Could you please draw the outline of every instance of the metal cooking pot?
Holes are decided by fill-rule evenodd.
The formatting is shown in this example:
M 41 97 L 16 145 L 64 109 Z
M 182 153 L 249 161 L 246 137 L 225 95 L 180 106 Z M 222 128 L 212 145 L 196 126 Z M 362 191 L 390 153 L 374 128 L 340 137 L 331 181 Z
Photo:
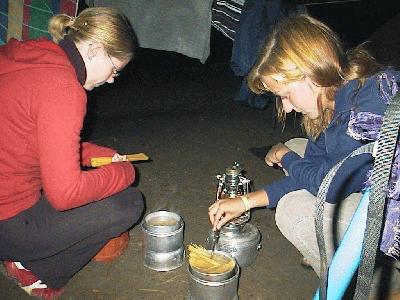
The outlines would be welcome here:
M 184 223 L 181 217 L 177 213 L 166 211 L 157 211 L 146 216 L 141 226 L 142 230 L 143 249 L 144 257 L 144 265 L 149 268 L 158 271 L 168 271 L 177 268 L 182 265 L 184 256 L 183 235 Z
M 224 256 L 230 259 L 235 261 L 235 265 L 232 269 L 222 273 L 208 273 L 206 272 L 193 267 L 189 264 L 189 272 L 197 278 L 203 280 L 215 282 L 226 280 L 230 278 L 234 275 L 235 271 L 236 263 L 235 259 L 228 253 L 220 251 L 214 251 L 214 254 L 219 254 Z
M 238 289 L 239 267 L 237 263 L 235 263 L 235 267 L 230 271 L 225 273 L 219 274 L 219 277 L 215 276 L 208 276 L 211 274 L 205 274 L 189 266 L 188 270 L 189 274 L 189 291 L 187 299 L 192 300 L 238 300 Z M 221 251 L 215 251 L 215 252 L 231 257 L 229 254 Z
M 244 267 L 252 265 L 255 261 L 258 254 L 258 252 L 261 248 L 261 235 L 258 229 L 253 225 L 249 223 L 246 223 L 240 226 L 232 225 L 225 226 L 221 228 L 219 238 L 217 244 L 215 245 L 215 249 L 228 253 L 235 258 L 240 267 Z M 212 238 L 213 231 L 210 231 L 207 240 L 209 244 Z

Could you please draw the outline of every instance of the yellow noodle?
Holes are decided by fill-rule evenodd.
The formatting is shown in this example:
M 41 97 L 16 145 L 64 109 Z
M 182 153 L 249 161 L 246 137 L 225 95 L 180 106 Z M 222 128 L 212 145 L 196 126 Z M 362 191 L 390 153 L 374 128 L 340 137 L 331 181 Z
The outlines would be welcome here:
M 221 254 L 217 253 L 212 254 L 211 252 L 204 248 L 200 246 L 194 244 L 190 244 L 187 248 L 188 251 L 189 263 L 192 267 L 198 270 L 203 273 L 212 274 L 219 274 L 223 273 L 228 272 L 234 268 L 235 264 L 234 260 L 228 257 Z
M 112 157 L 95 157 L 91 158 L 91 166 L 93 167 L 97 167 L 107 165 L 112 163 Z M 146 154 L 142 153 L 139 153 L 135 154 L 128 154 L 127 156 L 127 160 L 130 161 L 139 161 L 148 160 L 149 158 Z

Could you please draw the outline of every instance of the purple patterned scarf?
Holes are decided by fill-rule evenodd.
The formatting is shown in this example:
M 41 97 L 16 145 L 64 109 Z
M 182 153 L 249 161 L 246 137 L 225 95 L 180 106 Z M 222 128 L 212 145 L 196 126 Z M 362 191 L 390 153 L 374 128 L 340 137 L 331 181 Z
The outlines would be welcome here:
M 391 168 L 391 172 L 387 194 L 387 202 L 384 228 L 381 241 L 380 250 L 386 254 L 396 259 L 400 259 L 400 141 L 398 137 L 393 163 Z M 367 112 L 358 112 L 351 111 L 349 124 L 347 133 L 356 140 L 378 140 L 383 120 L 383 116 Z M 381 99 L 388 105 L 398 91 L 398 85 L 394 76 L 389 77 L 386 73 L 380 73 L 377 77 Z M 367 176 L 366 187 L 371 185 L 370 179 L 371 170 Z

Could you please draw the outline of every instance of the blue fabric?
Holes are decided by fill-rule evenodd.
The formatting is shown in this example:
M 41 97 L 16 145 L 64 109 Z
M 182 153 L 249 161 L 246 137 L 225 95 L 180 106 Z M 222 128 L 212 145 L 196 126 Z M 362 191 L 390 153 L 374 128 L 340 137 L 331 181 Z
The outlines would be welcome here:
M 347 133 L 351 112 L 371 112 L 378 115 L 383 115 L 387 105 L 382 98 L 382 92 L 378 79 L 380 73 L 367 79 L 364 85 L 360 89 L 356 80 L 351 81 L 339 90 L 335 98 L 335 109 L 333 118 L 327 129 L 314 141 L 309 139 L 306 149 L 304 159 L 291 151 L 282 158 L 282 167 L 288 171 L 289 176 L 264 187 L 269 199 L 269 207 L 275 207 L 282 196 L 294 190 L 305 189 L 316 196 L 320 185 L 327 172 L 338 162 L 359 147 L 369 141 L 356 140 Z M 367 153 L 347 160 L 339 170 L 331 184 L 327 194 L 327 202 L 336 203 L 350 194 L 362 190 L 366 177 L 367 172 L 372 168 L 372 157 Z M 388 70 L 384 72 L 400 80 L 400 73 L 393 70 Z
M 380 246 L 381 251 L 390 256 L 396 259 L 400 259 L 400 141 L 398 136 L 395 151 L 391 166 L 391 171 L 386 194 L 386 208 L 385 223 Z M 382 132 L 383 117 L 381 116 L 366 112 L 351 112 L 348 131 L 351 136 L 356 139 L 369 141 L 378 139 Z M 378 79 L 382 98 L 385 104 L 389 105 L 399 91 L 399 87 L 398 78 L 384 73 Z M 372 172 L 370 172 L 365 186 L 372 186 Z
M 236 31 L 235 38 L 232 49 L 231 66 L 236 76 L 246 76 L 251 69 L 257 57 L 258 52 L 264 41 L 268 33 L 276 23 L 280 19 L 284 16 L 284 10 L 281 0 L 246 0 L 242 10 L 238 31 Z
M 355 272 L 359 266 L 366 226 L 370 193 L 369 188 L 364 194 L 354 214 L 350 224 L 338 248 L 335 253 L 329 268 L 328 274 L 327 295 L 327 300 L 340 300 L 344 295 L 352 279 Z M 314 296 L 313 300 L 319 300 L 319 288 Z
M 241 103 L 244 103 L 250 107 L 258 109 L 264 109 L 270 101 L 273 101 L 274 97 L 271 93 L 271 95 L 267 94 L 263 94 L 259 95 L 252 92 L 250 90 L 247 85 L 247 83 L 245 79 L 243 79 L 241 85 L 240 90 L 236 97 L 235 95 L 234 101 Z
M 5 44 L 7 40 L 7 36 L 8 20 L 8 1 L 0 1 L 0 45 Z
M 279 20 L 285 16 L 289 15 L 289 11 L 286 10 L 281 0 L 246 0 L 242 10 L 238 29 L 235 34 L 235 39 L 233 43 L 231 61 L 231 67 L 236 76 L 247 76 L 255 62 L 262 46 L 268 34 Z M 257 95 L 251 92 L 248 88 L 245 78 L 244 78 L 238 95 L 233 100 L 246 103 L 251 107 L 260 109 L 264 109 L 272 97 L 268 95 Z M 297 6 L 297 11 L 304 11 L 304 6 Z

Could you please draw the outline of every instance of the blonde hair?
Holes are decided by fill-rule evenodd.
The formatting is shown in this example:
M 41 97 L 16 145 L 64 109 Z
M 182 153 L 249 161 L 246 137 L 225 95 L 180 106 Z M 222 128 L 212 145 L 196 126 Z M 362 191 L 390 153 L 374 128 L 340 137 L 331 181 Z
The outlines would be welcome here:
M 336 34 L 327 26 L 321 22 L 307 15 L 303 14 L 286 18 L 280 23 L 270 35 L 263 48 L 256 63 L 249 74 L 247 79 L 249 87 L 252 91 L 259 94 L 266 91 L 261 79 L 266 76 L 276 79 L 280 83 L 287 83 L 301 80 L 308 77 L 317 85 L 323 88 L 323 94 L 318 97 L 318 108 L 320 112 L 319 118 L 313 120 L 303 115 L 302 125 L 308 136 L 315 138 L 319 136 L 332 120 L 333 112 L 326 103 L 335 101 L 334 97 L 337 91 L 345 82 L 355 79 L 359 80 L 361 85 L 365 79 L 378 71 L 381 67 L 370 54 L 360 46 L 346 53 L 344 52 L 340 41 Z M 282 122 L 286 119 L 280 99 L 277 102 L 278 116 Z
M 56 15 L 51 18 L 49 22 L 48 30 L 53 39 L 57 43 L 66 36 L 76 43 L 83 41 L 93 41 L 101 43 L 104 47 L 107 53 L 111 56 L 121 60 L 132 59 L 137 45 L 137 39 L 130 23 L 126 17 L 113 8 L 105 7 L 96 7 L 83 10 L 76 18 L 61 14 Z

